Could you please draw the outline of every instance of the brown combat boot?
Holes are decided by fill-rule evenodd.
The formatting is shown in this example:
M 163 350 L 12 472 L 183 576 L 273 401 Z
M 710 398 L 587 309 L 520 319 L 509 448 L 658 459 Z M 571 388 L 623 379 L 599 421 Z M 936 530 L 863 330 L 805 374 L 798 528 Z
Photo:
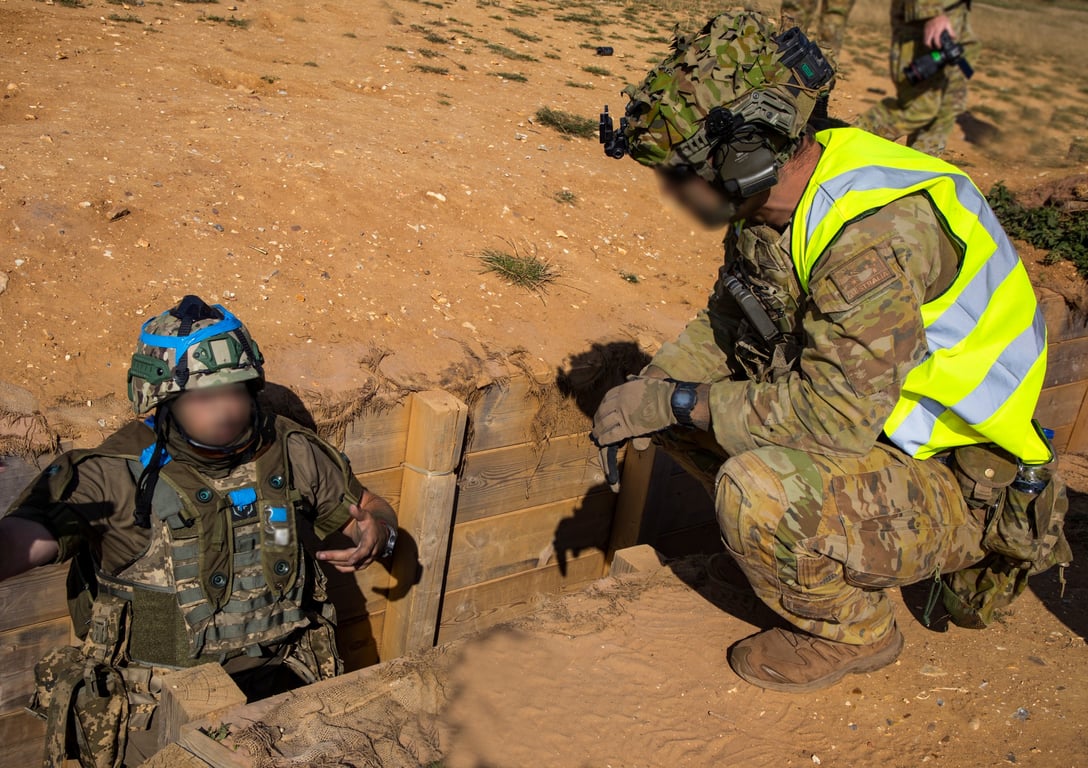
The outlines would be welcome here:
M 741 678 L 758 687 L 779 691 L 800 693 L 820 689 L 834 684 L 848 674 L 874 671 L 894 662 L 902 650 L 905 638 L 894 624 L 892 631 L 884 638 L 870 645 L 853 645 L 831 641 L 807 634 L 777 628 L 765 631 L 741 641 L 732 648 L 729 655 L 730 666 Z

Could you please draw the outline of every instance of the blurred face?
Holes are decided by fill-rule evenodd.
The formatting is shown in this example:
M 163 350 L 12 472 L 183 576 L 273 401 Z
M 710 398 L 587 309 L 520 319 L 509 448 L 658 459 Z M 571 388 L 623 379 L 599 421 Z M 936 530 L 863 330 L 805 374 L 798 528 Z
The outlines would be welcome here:
M 215 447 L 229 446 L 241 438 L 250 425 L 252 417 L 252 403 L 249 391 L 243 382 L 224 386 L 185 391 L 170 405 L 173 415 L 187 435 L 196 442 Z
M 663 194 L 670 197 L 708 229 L 717 229 L 737 221 L 748 218 L 759 208 L 766 196 L 762 194 L 749 198 L 731 197 L 713 186 L 703 178 L 693 173 L 680 175 L 657 169 L 657 175 Z

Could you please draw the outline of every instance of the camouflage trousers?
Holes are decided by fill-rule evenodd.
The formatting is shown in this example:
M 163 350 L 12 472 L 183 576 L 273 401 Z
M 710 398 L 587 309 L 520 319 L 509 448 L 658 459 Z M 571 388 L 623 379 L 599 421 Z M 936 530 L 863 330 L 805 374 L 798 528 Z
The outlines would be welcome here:
M 896 95 L 884 99 L 854 120 L 854 126 L 891 140 L 907 137 L 907 145 L 933 156 L 941 156 L 955 126 L 957 117 L 967 109 L 968 81 L 957 65 L 947 66 L 932 78 L 915 86 L 908 82 L 903 70 L 914 59 L 931 51 L 923 41 L 923 22 L 905 22 L 901 8 L 902 2 L 893 2 L 890 64 L 891 76 L 896 88 Z M 981 47 L 972 32 L 966 6 L 947 11 L 957 38 L 965 47 L 967 60 L 975 67 Z
M 893 607 L 886 590 L 965 568 L 982 560 L 983 513 L 969 510 L 952 470 L 936 460 L 917 461 L 895 448 L 879 443 L 864 457 L 828 457 L 780 447 L 765 447 L 726 459 L 709 434 L 673 430 L 658 438 L 665 450 L 703 482 L 712 493 L 724 541 L 759 597 L 778 614 L 802 631 L 834 641 L 861 645 L 879 641 L 893 626 Z
M 847 20 L 856 0 L 782 0 L 780 14 L 788 18 L 819 43 L 829 48 L 837 55 L 843 44 Z

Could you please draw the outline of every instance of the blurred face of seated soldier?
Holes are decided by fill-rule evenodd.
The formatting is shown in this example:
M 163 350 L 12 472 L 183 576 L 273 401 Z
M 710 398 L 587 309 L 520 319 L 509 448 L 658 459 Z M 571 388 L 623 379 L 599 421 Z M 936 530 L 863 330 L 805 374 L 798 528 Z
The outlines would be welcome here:
M 172 415 L 185 434 L 196 444 L 214 447 L 224 447 L 232 445 L 239 441 L 252 424 L 253 414 L 253 400 L 249 389 L 245 383 L 236 383 L 203 389 L 188 390 L 175 397 L 170 405 Z

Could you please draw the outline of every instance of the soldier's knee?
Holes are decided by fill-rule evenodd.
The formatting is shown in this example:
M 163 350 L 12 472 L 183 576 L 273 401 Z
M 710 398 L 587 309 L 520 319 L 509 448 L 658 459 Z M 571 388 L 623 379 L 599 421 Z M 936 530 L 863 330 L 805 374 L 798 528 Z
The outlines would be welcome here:
M 776 463 L 766 454 L 779 449 L 756 449 L 731 458 L 721 466 L 716 484 L 716 509 L 719 525 L 726 543 L 737 555 L 744 556 L 767 546 L 790 504 L 778 473 L 771 468 Z

